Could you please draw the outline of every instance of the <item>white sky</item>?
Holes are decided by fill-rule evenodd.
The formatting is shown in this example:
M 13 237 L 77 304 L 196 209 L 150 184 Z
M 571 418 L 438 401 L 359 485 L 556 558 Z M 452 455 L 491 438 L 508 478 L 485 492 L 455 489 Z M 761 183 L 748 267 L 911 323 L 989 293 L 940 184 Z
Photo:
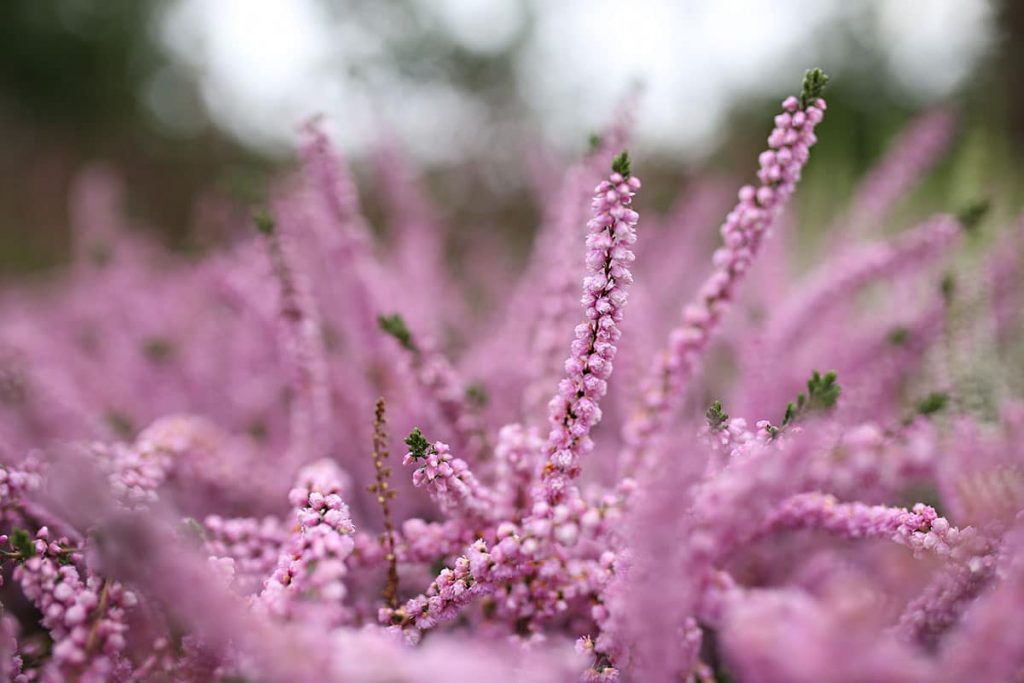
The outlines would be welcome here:
M 515 69 L 520 90 L 546 136 L 558 146 L 574 146 L 607 121 L 619 98 L 637 81 L 645 86 L 639 110 L 637 147 L 660 153 L 699 155 L 714 147 L 724 112 L 739 98 L 751 95 L 781 95 L 793 90 L 805 68 L 821 64 L 840 78 L 844 58 L 839 47 L 861 43 L 876 51 L 889 80 L 921 104 L 955 92 L 983 56 L 994 32 L 991 0 L 497 0 L 413 0 L 425 23 L 439 28 L 464 49 L 484 55 L 503 52 L 516 40 L 526 40 Z M 387 68 L 387 44 L 415 39 L 417 28 L 399 20 L 382 22 L 376 35 L 338 13 L 329 14 L 320 0 L 175 0 L 155 29 L 177 68 L 200 79 L 202 105 L 215 123 L 247 144 L 274 152 L 293 145 L 298 123 L 312 115 L 323 114 L 341 146 L 354 155 L 366 151 L 380 135 L 382 117 L 422 160 L 438 162 L 456 159 L 477 146 L 492 144 L 493 131 L 481 130 L 480 105 L 453 90 L 442 77 L 404 80 Z M 187 130 L 197 122 L 172 94 L 182 74 L 163 71 L 148 87 L 147 101 L 156 116 L 170 128 Z M 837 39 L 853 34 L 858 42 Z

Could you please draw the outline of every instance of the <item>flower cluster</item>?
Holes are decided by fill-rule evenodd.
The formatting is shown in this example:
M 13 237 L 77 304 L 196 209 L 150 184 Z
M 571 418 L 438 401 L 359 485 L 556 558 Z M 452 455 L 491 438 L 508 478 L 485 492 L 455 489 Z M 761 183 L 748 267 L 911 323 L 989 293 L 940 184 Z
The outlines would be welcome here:
M 414 431 L 407 441 L 412 450 L 404 456 L 403 465 L 418 465 L 411 476 L 414 487 L 427 487 L 441 509 L 450 516 L 463 516 L 485 521 L 494 514 L 496 502 L 492 493 L 478 481 L 464 460 L 452 456 L 448 445 L 440 442 L 423 446 L 419 441 L 423 439 L 418 430 Z
M 351 536 L 354 531 L 348 508 L 341 498 L 337 467 L 332 461 L 319 461 L 300 470 L 297 486 L 288 494 L 289 501 L 294 508 L 298 528 L 287 543 L 285 552 L 281 554 L 276 568 L 267 581 L 259 595 L 259 600 L 272 614 L 291 619 L 302 609 L 313 614 L 305 617 L 335 626 L 348 618 L 343 601 L 347 591 L 344 579 L 347 572 L 346 559 L 355 547 Z
M 122 666 L 121 657 L 126 644 L 126 610 L 136 605 L 135 595 L 117 583 L 88 572 L 85 577 L 74 563 L 76 551 L 67 547 L 67 539 L 50 540 L 48 528 L 42 527 L 29 547 L 31 554 L 14 570 L 14 576 L 25 595 L 42 613 L 42 624 L 49 632 L 54 642 L 52 659 L 44 668 L 41 675 L 42 681 L 60 681 L 68 677 L 97 683 L 111 679 Z
M 990 240 L 999 211 L 942 212 L 885 238 L 892 208 L 950 142 L 952 113 L 940 109 L 917 121 L 835 218 L 822 254 L 800 245 L 800 258 L 817 258 L 804 276 L 790 273 L 799 178 L 816 170 L 810 155 L 826 111 L 824 74 L 814 69 L 776 117 L 755 175 L 730 211 L 719 180 L 696 179 L 666 214 L 653 209 L 622 146 L 632 124 L 629 106 L 557 182 L 554 166 L 531 171 L 541 222 L 525 268 L 506 264 L 497 230 L 474 233 L 457 268 L 450 233 L 393 145 L 379 154 L 372 221 L 363 214 L 360 187 L 315 120 L 303 129 L 301 172 L 271 185 L 266 210 L 225 213 L 239 238 L 198 258 L 182 258 L 134 234 L 116 207 L 120 185 L 105 172 L 88 172 L 74 191 L 75 263 L 45 288 L 15 282 L 0 303 L 0 646 L 0 677 L 13 681 L 142 683 L 495 680 L 540 682 L 1013 681 L 1024 675 L 1024 408 L 1018 379 L 1024 304 L 1024 220 Z M 719 209 L 727 215 L 717 236 L 702 229 Z M 389 453 L 403 453 L 402 468 L 389 468 Z

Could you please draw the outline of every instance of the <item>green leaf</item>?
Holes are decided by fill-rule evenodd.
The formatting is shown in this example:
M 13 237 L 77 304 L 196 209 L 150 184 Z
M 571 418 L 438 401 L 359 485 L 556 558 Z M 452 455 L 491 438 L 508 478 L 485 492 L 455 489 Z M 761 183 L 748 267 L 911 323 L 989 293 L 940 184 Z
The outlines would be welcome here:
M 941 411 L 948 405 L 949 399 L 948 393 L 940 392 L 932 392 L 917 402 L 917 412 L 921 415 L 928 416 Z
M 382 330 L 396 339 L 401 346 L 411 351 L 415 351 L 416 347 L 413 341 L 412 336 L 404 320 L 398 313 L 390 315 L 382 315 L 378 316 L 378 324 Z
M 789 402 L 787 405 L 782 423 L 782 426 L 786 426 L 792 422 L 797 416 L 797 405 L 793 402 Z M 803 394 L 800 394 L 800 398 L 803 398 Z
M 26 530 L 22 528 L 14 528 L 9 537 L 9 541 L 12 547 L 20 556 L 21 561 L 33 557 L 36 553 L 32 535 Z
M 268 236 L 272 235 L 276 229 L 276 225 L 272 216 L 265 210 L 261 209 L 253 213 L 253 220 L 258 231 L 262 234 Z
M 473 405 L 478 407 L 482 407 L 486 406 L 489 400 L 489 396 L 486 389 L 483 384 L 477 383 L 468 385 L 465 389 L 465 395 L 467 400 Z
M 965 231 L 974 232 L 978 226 L 983 220 L 988 213 L 991 207 L 991 202 L 985 198 L 974 202 L 964 207 L 958 212 L 956 217 Z
M 947 305 L 951 303 L 956 290 L 956 277 L 951 273 L 946 273 L 942 278 L 940 285 L 940 291 L 944 300 Z
M 153 337 L 143 342 L 142 351 L 146 358 L 155 363 L 161 363 L 168 360 L 173 353 L 174 349 L 172 342 L 167 339 L 159 337 Z
M 909 330 L 904 327 L 895 327 L 890 330 L 887 336 L 889 343 L 895 346 L 900 346 L 904 344 L 908 341 L 910 334 Z

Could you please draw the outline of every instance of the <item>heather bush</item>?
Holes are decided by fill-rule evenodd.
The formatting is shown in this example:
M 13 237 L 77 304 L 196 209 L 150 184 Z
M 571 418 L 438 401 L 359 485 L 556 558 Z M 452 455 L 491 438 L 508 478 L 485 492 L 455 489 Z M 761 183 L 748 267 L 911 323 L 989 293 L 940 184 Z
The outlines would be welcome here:
M 383 227 L 367 219 L 352 174 L 315 121 L 304 128 L 299 168 L 281 177 L 232 242 L 196 257 L 168 251 L 129 226 L 116 176 L 99 168 L 80 177 L 70 200 L 76 252 L 69 268 L 39 282 L 7 283 L 0 305 L 0 560 L 0 671 L 11 681 L 701 681 L 1013 681 L 1024 675 L 1024 413 L 1019 376 L 1024 223 L 993 225 L 981 200 L 891 233 L 881 229 L 898 202 L 939 158 L 956 130 L 952 110 L 927 111 L 899 138 L 846 205 L 837 201 L 831 228 L 804 271 L 792 195 L 815 168 L 812 147 L 828 130 L 824 73 L 813 69 L 775 117 L 755 174 L 728 209 L 718 179 L 695 180 L 667 214 L 645 209 L 642 160 L 625 153 L 632 124 L 628 105 L 575 163 L 534 183 L 543 216 L 525 267 L 509 268 L 494 233 L 474 233 L 469 268 L 453 269 L 443 222 L 400 153 L 391 147 L 377 158 L 376 190 L 383 198 Z M 710 262 L 703 248 L 720 211 L 725 215 Z

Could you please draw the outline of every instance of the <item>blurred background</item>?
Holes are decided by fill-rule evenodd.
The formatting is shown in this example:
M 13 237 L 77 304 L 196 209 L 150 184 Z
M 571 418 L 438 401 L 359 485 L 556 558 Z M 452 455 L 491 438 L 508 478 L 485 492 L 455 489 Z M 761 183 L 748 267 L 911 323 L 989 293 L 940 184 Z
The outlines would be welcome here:
M 67 195 L 75 176 L 94 163 L 107 164 L 124 176 L 131 222 L 159 232 L 174 249 L 200 249 L 220 238 L 202 211 L 213 201 L 244 207 L 259 201 L 274 174 L 293 163 L 299 124 L 319 114 L 353 164 L 372 212 L 371 154 L 383 143 L 398 144 L 414 157 L 454 232 L 470 240 L 475 229 L 498 226 L 521 240 L 537 223 L 530 182 L 539 165 L 580 153 L 626 99 L 635 98 L 637 128 L 631 151 L 654 204 L 663 209 L 695 173 L 710 171 L 751 178 L 779 99 L 797 90 L 804 69 L 819 65 L 832 75 L 829 118 L 798 201 L 802 231 L 825 225 L 843 206 L 857 181 L 914 114 L 942 102 L 957 110 L 961 131 L 945 159 L 901 206 L 902 217 L 951 208 L 986 195 L 1005 219 L 1024 204 L 1024 4 L 1018 0 L 775 0 L 559 0 L 3 0 L 0 17 L 0 276 L 57 266 L 69 256 Z

